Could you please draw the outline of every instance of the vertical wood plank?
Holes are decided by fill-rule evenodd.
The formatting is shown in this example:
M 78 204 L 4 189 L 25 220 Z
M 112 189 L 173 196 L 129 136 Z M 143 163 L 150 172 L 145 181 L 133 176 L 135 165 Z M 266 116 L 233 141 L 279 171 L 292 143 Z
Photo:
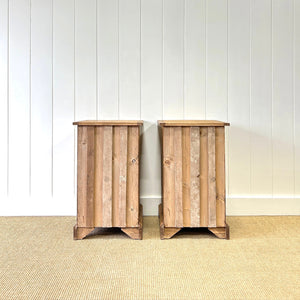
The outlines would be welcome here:
M 190 162 L 191 143 L 190 145 L 191 137 L 191 127 L 182 127 L 182 162 L 183 163 L 182 168 L 182 185 L 183 185 L 182 189 L 183 195 L 182 193 L 183 201 L 183 226 L 186 227 L 190 227 L 191 225 L 191 210 L 190 187 L 190 166 L 191 160 Z
M 162 36 L 162 0 L 141 0 L 141 119 L 144 120 L 142 144 L 142 155 L 140 168 L 141 176 L 141 195 L 161 195 L 161 171 L 160 156 L 161 156 L 158 132 L 156 121 L 163 118 L 162 113 L 162 45 L 163 41 Z
M 120 111 L 119 115 L 121 119 L 140 119 L 140 0 L 123 0 L 119 2 L 119 98 Z
M 273 195 L 293 195 L 294 191 L 294 114 L 293 59 L 293 33 L 294 29 L 293 8 L 293 0 L 274 0 L 273 3 L 273 89 Z
M 174 185 L 175 181 L 174 166 L 174 127 L 164 127 L 163 146 L 163 174 L 164 178 L 163 185 L 163 204 L 164 222 L 166 227 L 175 227 L 175 194 Z
M 97 5 L 97 72 L 98 76 L 97 80 L 98 98 L 98 115 L 99 119 L 118 119 L 118 96 L 119 92 L 118 79 L 118 36 L 118 0 L 98 0 Z
M 126 126 L 120 126 L 120 151 L 119 158 L 120 156 L 119 165 L 119 169 L 120 171 L 118 180 L 119 186 L 119 196 L 118 194 L 119 202 L 119 226 L 122 227 L 126 227 L 126 203 L 127 171 L 127 152 L 128 146 L 127 142 L 128 136 L 128 127 Z
M 113 160 L 112 164 L 113 170 L 112 169 L 113 174 L 112 183 L 112 226 L 114 227 L 118 227 L 119 225 L 119 190 L 120 168 L 120 126 L 114 126 L 113 129 Z
M 251 162 L 252 166 L 251 179 L 251 193 L 258 195 L 272 195 L 272 20 L 271 0 L 254 0 L 252 6 L 252 17 L 251 21 L 252 25 L 251 44 L 251 76 L 250 80 L 251 88 L 251 105 L 250 109 L 251 127 Z
M 215 161 L 216 157 L 215 152 L 215 127 L 208 127 L 208 226 L 211 227 L 215 227 L 216 225 L 216 166 Z
M 87 201 L 86 197 L 87 193 L 87 169 L 88 147 L 87 126 L 78 126 L 78 131 L 77 160 L 78 158 L 77 165 L 77 223 L 78 227 L 87 227 L 87 220 L 86 211 Z
M 183 97 L 184 99 L 183 86 L 184 82 L 183 75 L 184 45 L 184 34 L 183 30 L 184 26 L 184 0 L 164 0 L 163 3 L 164 6 L 163 11 L 164 12 L 163 19 L 164 19 L 163 26 L 163 37 L 164 41 L 163 52 L 163 108 L 164 106 L 163 117 L 166 119 L 174 119 L 183 117 Z
M 77 120 L 96 119 L 97 114 L 96 91 L 97 91 L 96 84 L 96 68 L 97 70 L 96 55 L 96 0 L 76 0 L 75 3 L 75 119 Z
M 94 227 L 94 126 L 78 126 L 78 150 L 77 189 L 77 223 L 78 227 Z
M 191 127 L 191 134 L 190 163 L 190 188 L 191 210 L 191 227 L 200 227 L 200 127 Z
M 174 178 L 174 187 L 175 193 L 174 197 L 175 205 L 175 227 L 183 227 L 183 213 L 182 192 L 182 127 L 174 127 Z
M 2 166 L 0 169 L 0 197 L 7 197 L 7 187 L 8 183 L 7 179 L 8 169 L 8 147 L 7 143 L 8 139 L 8 78 L 8 37 L 9 39 L 8 30 L 8 10 L 9 4 L 8 0 L 1 0 L 0 3 L 0 100 L 0 140 L 4 142 L 0 150 L 0 165 Z
M 103 183 L 103 227 L 112 227 L 112 153 L 113 135 L 112 126 L 103 126 Z
M 74 197 L 75 193 L 74 188 L 74 137 L 75 129 L 70 126 L 74 120 L 74 0 L 54 0 L 53 3 L 53 194 L 54 198 L 64 197 L 65 207 L 72 211 L 76 211 Z
M 138 227 L 139 207 L 139 128 L 136 126 L 128 126 L 128 157 L 127 180 L 127 188 L 126 192 L 127 198 L 126 209 L 127 207 L 126 226 L 129 227 Z
M 103 221 L 103 165 L 103 157 L 104 159 L 103 152 L 104 139 L 103 132 L 103 126 L 96 126 L 95 129 L 95 180 L 94 203 L 94 219 L 95 227 L 102 227 Z
M 227 29 L 227 5 L 228 1 L 210 0 L 206 2 L 206 69 L 206 119 L 217 120 L 227 120 L 227 74 L 228 70 L 227 53 L 227 36 L 228 38 Z
M 208 227 L 208 127 L 200 127 L 200 226 L 203 227 Z
M 249 194 L 251 185 L 251 165 L 250 126 L 250 116 L 249 112 L 250 102 L 250 37 L 250 0 L 230 0 L 228 3 L 228 78 L 228 118 L 232 125 L 229 129 L 229 194 Z M 242 168 L 243 172 L 240 171 Z
M 296 16 L 295 20 L 295 35 L 294 37 L 295 41 L 295 45 L 294 52 L 295 58 L 294 62 L 295 66 L 295 76 L 294 80 L 295 96 L 294 94 L 295 100 L 295 109 L 294 113 L 295 117 L 295 143 L 294 147 L 295 159 L 295 197 L 300 194 L 300 16 L 300 4 L 299 0 L 294 2 L 295 7 L 294 8 L 295 10 L 294 15 Z
M 185 108 L 184 113 L 184 117 L 188 119 L 205 119 L 205 110 L 206 102 L 205 95 L 206 77 L 205 79 L 206 71 L 206 23 L 206 0 L 190 0 L 185 2 L 185 33 L 184 67 L 185 65 L 184 74 L 184 104 Z M 224 39 L 227 36 L 225 35 L 218 38 Z M 215 18 L 216 23 L 219 19 Z M 208 5 L 211 1 L 207 1 Z M 219 2 L 216 6 L 220 6 Z
M 226 211 L 225 200 L 226 196 L 225 187 L 225 134 L 225 127 L 215 127 L 215 153 L 216 185 L 216 226 L 221 227 L 225 226 L 225 217 Z
M 30 175 L 30 84 L 30 2 L 27 0 L 13 0 L 9 2 L 9 69 L 9 114 L 8 112 L 9 123 L 9 195 L 23 198 L 29 195 Z
M 94 180 L 95 154 L 94 150 L 95 148 L 95 130 L 94 126 L 87 126 L 87 180 L 87 190 L 86 197 L 85 201 L 87 202 L 86 207 L 86 226 L 89 227 L 94 227 Z
M 52 54 L 52 0 L 31 0 L 31 191 L 32 195 L 43 195 L 43 197 L 52 195 L 52 113 L 52 83 Z

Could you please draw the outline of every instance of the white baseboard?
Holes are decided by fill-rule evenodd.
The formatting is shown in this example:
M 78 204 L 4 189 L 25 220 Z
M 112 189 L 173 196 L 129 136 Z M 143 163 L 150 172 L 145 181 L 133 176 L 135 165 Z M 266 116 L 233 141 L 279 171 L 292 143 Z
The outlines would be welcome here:
M 268 215 L 300 215 L 300 195 L 296 197 L 284 196 L 273 197 L 267 196 L 258 195 L 252 196 L 239 196 L 236 195 L 232 196 L 228 196 L 226 200 L 226 214 L 229 216 L 245 216 Z M 146 197 L 141 197 L 141 202 L 143 206 L 143 211 L 145 216 L 154 216 L 158 215 L 158 206 L 161 201 L 161 197 L 153 196 Z
M 271 215 L 300 215 L 300 194 L 295 197 L 287 196 L 263 196 L 259 195 L 257 196 L 229 196 L 226 201 L 226 212 L 228 216 L 240 216 Z
M 76 200 L 74 196 L 66 195 L 67 196 L 55 197 L 42 197 L 44 196 L 36 197 L 12 197 L 0 198 L 0 216 L 76 216 Z
M 288 195 L 272 197 L 259 195 L 249 196 L 231 195 L 227 197 L 226 204 L 226 211 L 228 216 L 245 216 L 268 215 L 300 215 L 300 194 L 296 197 L 292 197 Z M 51 198 L 39 197 L 29 197 L 7 198 L 9 197 L 0 198 L 0 216 L 76 216 L 76 201 L 75 197 L 69 196 L 64 197 L 55 197 Z M 161 202 L 161 196 L 141 196 L 141 203 L 143 206 L 143 214 L 146 216 L 158 216 L 158 206 Z

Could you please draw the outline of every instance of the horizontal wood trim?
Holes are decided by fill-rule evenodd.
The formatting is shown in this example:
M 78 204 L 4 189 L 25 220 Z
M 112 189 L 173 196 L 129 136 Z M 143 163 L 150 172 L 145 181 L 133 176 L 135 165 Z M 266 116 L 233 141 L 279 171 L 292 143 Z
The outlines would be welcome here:
M 141 120 L 85 120 L 83 121 L 79 121 L 73 122 L 73 125 L 90 126 L 141 126 L 143 125 L 143 121 Z
M 223 121 L 207 120 L 159 120 L 158 123 L 158 125 L 167 127 L 170 126 L 189 126 L 187 127 L 196 126 L 230 126 L 230 123 L 222 122 Z

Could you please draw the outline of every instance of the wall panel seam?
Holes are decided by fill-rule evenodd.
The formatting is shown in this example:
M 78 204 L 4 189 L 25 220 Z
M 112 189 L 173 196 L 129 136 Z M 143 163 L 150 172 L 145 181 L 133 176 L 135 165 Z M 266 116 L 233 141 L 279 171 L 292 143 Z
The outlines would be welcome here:
M 140 47 L 139 52 L 139 64 L 140 62 L 139 71 L 139 98 L 140 96 L 139 103 L 139 119 L 141 119 L 142 115 L 142 110 L 141 106 L 142 100 L 142 87 L 141 89 L 142 83 L 142 54 L 141 56 L 142 50 L 142 0 L 139 0 L 139 38 Z
M 229 119 L 229 1 L 231 0 L 227 0 L 227 122 Z M 229 157 L 230 149 L 230 127 L 227 134 L 228 155 L 227 164 L 227 186 L 228 194 L 230 194 L 230 176 L 229 178 L 230 170 L 230 161 Z
M 7 47 L 7 101 L 7 128 L 7 138 L 6 136 L 7 142 L 7 162 L 6 166 L 7 170 L 6 169 L 7 182 L 6 191 L 7 197 L 9 194 L 9 147 L 9 131 L 10 133 L 9 126 L 9 111 L 10 113 L 9 106 L 9 97 L 10 99 L 9 90 L 10 83 L 9 79 L 10 65 L 9 66 L 10 58 L 10 33 L 9 35 L 10 29 L 10 25 L 9 27 L 10 21 L 10 11 L 9 6 L 10 2 L 11 1 L 7 0 Z
M 183 119 L 186 119 L 186 96 L 185 92 L 186 88 L 186 56 L 185 58 L 186 52 L 186 47 L 187 49 L 186 42 L 186 4 L 186 0 L 183 0 L 183 102 L 182 106 L 183 112 Z
M 162 82 L 162 119 L 164 119 L 164 85 L 165 78 L 164 69 L 164 0 L 160 1 L 162 2 L 162 60 L 161 64 Z
M 117 55 L 117 62 L 118 72 L 117 76 L 118 84 L 117 89 L 118 87 L 118 96 L 117 111 L 118 121 L 120 118 L 120 19 L 120 13 L 119 4 L 120 0 L 117 0 L 117 50 L 118 48 Z
M 204 92 L 205 96 L 204 107 L 205 112 L 204 113 L 205 119 L 207 119 L 207 1 L 205 0 L 205 15 L 204 13 L 205 23 L 204 21 L 205 25 L 205 55 L 204 53 L 205 59 L 205 77 Z
M 296 12 L 295 5 L 295 1 L 297 0 L 293 0 L 293 65 L 293 93 L 293 180 L 294 178 L 293 185 L 293 189 L 294 197 L 295 199 L 296 191 L 296 90 L 295 86 L 296 82 L 295 81 L 296 75 L 296 71 L 295 60 L 296 62 L 295 55 L 296 48 L 295 39 L 296 26 L 295 17 L 295 10 Z
M 96 8 L 95 7 L 96 17 L 96 86 L 95 84 L 96 92 L 96 118 L 98 121 L 99 117 L 99 101 L 98 84 L 99 84 L 98 79 L 98 0 L 95 0 L 95 4 Z
M 227 75 L 226 83 L 227 81 L 227 96 L 226 100 L 227 104 L 226 106 L 227 110 L 226 112 L 227 122 L 229 121 L 229 111 L 228 106 L 229 102 L 228 87 L 229 82 L 228 81 L 229 75 L 228 68 L 229 62 L 228 64 L 229 56 L 229 44 L 228 40 L 229 36 L 229 32 L 228 28 L 229 28 L 228 22 L 229 16 L 229 12 L 228 1 L 230 0 L 226 0 L 226 27 L 227 25 L 226 32 L 226 38 L 227 46 L 226 44 L 227 52 L 227 71 L 226 77 Z
M 274 136 L 274 128 L 273 130 L 274 122 L 274 118 L 273 114 L 274 110 L 274 64 L 274 56 L 273 41 L 274 37 L 273 22 L 273 13 L 274 15 L 273 6 L 273 0 L 271 0 L 271 147 L 272 167 L 272 189 L 271 193 L 273 198 L 274 196 L 274 142 L 273 144 Z
M 250 193 L 252 193 L 253 189 L 253 150 L 252 141 L 253 143 L 252 134 L 252 53 L 252 41 L 253 27 L 252 29 L 253 23 L 253 19 L 252 21 L 253 15 L 253 8 L 252 1 L 250 0 L 249 3 L 249 54 L 249 103 L 249 126 L 250 132 L 249 136 L 250 142 Z
M 30 26 L 29 35 L 30 33 L 29 40 L 30 47 L 29 52 L 29 196 L 31 196 L 32 185 L 31 180 L 31 176 L 32 156 L 32 68 L 31 64 L 32 54 L 32 21 L 31 17 L 32 7 L 32 1 L 30 0 L 29 5 L 30 22 Z
M 229 64 L 228 59 L 229 61 L 229 48 L 228 35 L 229 29 L 228 31 L 229 25 L 228 27 L 229 12 L 228 1 L 230 0 L 226 0 L 226 48 L 227 52 L 226 57 L 226 111 L 226 116 L 227 120 L 225 121 L 229 122 L 229 94 L 228 90 L 229 82 L 228 77 L 229 79 L 229 67 L 228 69 Z M 225 181 L 226 191 L 229 191 L 229 164 L 229 148 L 230 142 L 229 144 L 230 136 L 230 128 L 226 131 L 227 135 L 226 141 L 227 149 L 228 153 L 225 153 L 226 165 L 226 177 Z
M 74 64 L 73 68 L 74 72 L 73 77 L 74 84 L 73 91 L 74 95 L 73 104 L 74 110 L 73 115 L 73 119 L 75 122 L 76 118 L 76 68 L 76 19 L 76 0 L 73 0 L 74 11 L 73 22 L 73 29 L 74 27 L 73 34 L 73 56 L 74 54 L 73 60 L 73 64 Z M 73 188 L 73 194 L 76 195 L 77 186 L 77 176 L 76 172 L 77 166 L 77 150 L 76 152 L 77 146 L 76 148 L 77 128 L 75 127 L 74 126 L 73 143 L 74 152 L 73 155 L 74 159 L 73 178 L 74 185 Z
M 51 54 L 51 110 L 52 108 L 51 117 L 51 195 L 53 198 L 53 180 L 54 182 L 53 173 L 53 169 L 54 145 L 54 137 L 53 128 L 54 128 L 53 124 L 54 116 L 54 112 L 53 107 L 54 109 L 53 92 L 53 48 L 54 50 L 53 43 L 54 38 L 53 27 L 53 11 L 54 0 L 51 0 L 51 9 L 52 9 L 51 13 L 51 17 L 52 25 L 51 23 L 52 34 L 51 38 L 52 42 L 51 47 L 52 45 Z

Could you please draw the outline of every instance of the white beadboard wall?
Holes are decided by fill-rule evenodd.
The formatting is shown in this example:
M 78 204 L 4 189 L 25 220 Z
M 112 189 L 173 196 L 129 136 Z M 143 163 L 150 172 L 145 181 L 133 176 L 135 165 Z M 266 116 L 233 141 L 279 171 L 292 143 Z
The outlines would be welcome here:
M 71 122 L 86 119 L 141 119 L 145 121 L 143 132 L 143 149 L 141 165 L 141 199 L 146 215 L 157 215 L 157 206 L 161 198 L 160 167 L 160 151 L 156 121 L 160 119 L 216 119 L 230 122 L 231 126 L 227 131 L 227 215 L 253 215 L 300 214 L 300 0 L 0 0 L 0 215 L 76 215 L 75 187 L 76 183 L 76 134 Z

